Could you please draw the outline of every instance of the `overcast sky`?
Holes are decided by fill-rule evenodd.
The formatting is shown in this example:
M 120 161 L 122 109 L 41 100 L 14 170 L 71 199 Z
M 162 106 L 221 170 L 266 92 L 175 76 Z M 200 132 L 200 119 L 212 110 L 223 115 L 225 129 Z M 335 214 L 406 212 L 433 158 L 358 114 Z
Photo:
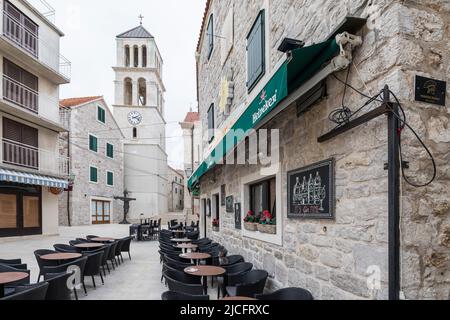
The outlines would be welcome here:
M 191 108 L 196 109 L 196 89 L 195 52 L 206 0 L 130 0 L 122 1 L 100 0 L 67 0 L 63 1 L 47 0 L 56 10 L 56 23 L 66 35 L 61 41 L 61 53 L 72 62 L 72 73 L 71 84 L 62 86 L 61 98 L 81 96 L 104 95 L 108 104 L 112 105 L 114 97 L 113 81 L 114 77 L 112 67 L 116 62 L 116 35 L 140 25 L 138 17 L 142 13 L 144 26 L 155 38 L 164 60 L 164 80 L 167 90 L 166 95 L 167 147 L 171 167 L 183 168 L 183 141 L 180 137 L 182 133 L 178 123 Z

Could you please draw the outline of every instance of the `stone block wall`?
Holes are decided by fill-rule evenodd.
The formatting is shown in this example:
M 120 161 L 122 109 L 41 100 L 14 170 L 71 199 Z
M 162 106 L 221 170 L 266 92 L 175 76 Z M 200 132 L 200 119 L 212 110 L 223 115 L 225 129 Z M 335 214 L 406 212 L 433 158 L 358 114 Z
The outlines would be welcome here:
M 340 107 L 343 93 L 343 85 L 330 76 L 327 81 L 328 97 L 305 114 L 297 118 L 295 107 L 290 107 L 266 125 L 266 129 L 280 129 L 282 194 L 277 200 L 282 202 L 282 218 L 277 221 L 283 225 L 282 247 L 243 236 L 234 226 L 234 214 L 226 213 L 224 208 L 220 207 L 221 227 L 220 232 L 212 232 L 211 219 L 206 220 L 208 236 L 221 243 L 233 254 L 241 254 L 257 268 L 263 268 L 270 273 L 269 289 L 291 286 L 303 287 L 311 291 L 316 299 L 386 299 L 388 295 L 388 198 L 387 172 L 383 169 L 387 158 L 387 121 L 381 117 L 323 144 L 318 144 L 316 138 L 334 128 L 328 117 L 332 110 Z M 375 28 L 366 26 L 361 32 L 364 42 L 355 52 L 349 80 L 357 89 L 374 96 L 387 84 L 402 102 L 409 123 L 419 134 L 435 156 L 438 167 L 437 180 L 426 188 L 414 188 L 402 182 L 401 256 L 403 296 L 408 299 L 448 299 L 450 294 L 449 259 L 450 217 L 449 160 L 450 140 L 448 123 L 450 118 L 449 108 L 414 102 L 414 79 L 417 74 L 448 81 L 450 74 L 450 47 L 447 40 L 450 36 L 450 4 L 446 1 L 372 1 L 378 8 L 372 15 L 380 14 L 375 21 Z M 270 70 L 283 55 L 276 50 L 284 37 L 304 39 L 308 45 L 322 41 L 346 15 L 360 15 L 368 1 L 229 1 L 213 1 L 210 11 L 214 13 L 216 34 L 220 34 L 220 27 L 230 8 L 234 5 L 234 46 L 225 65 L 221 66 L 217 46 L 208 62 L 205 45 L 201 47 L 199 63 L 199 103 L 201 118 L 206 129 L 207 109 L 217 98 L 224 70 L 233 69 L 235 92 L 232 110 L 249 100 L 246 87 L 245 39 L 260 9 L 265 6 L 269 13 L 269 21 L 265 28 L 269 31 Z M 327 159 L 333 157 L 336 161 L 336 221 L 306 220 L 287 219 L 287 172 Z M 261 170 L 258 166 L 226 166 L 218 166 L 201 179 L 202 198 L 210 197 L 222 184 L 226 184 L 226 194 L 235 196 L 235 202 L 241 202 L 241 178 Z M 432 174 L 429 157 L 409 130 L 403 133 L 403 159 L 411 162 L 411 168 L 405 172 L 412 181 L 426 181 Z M 344 103 L 354 111 L 366 100 L 350 89 Z M 380 270 L 381 287 L 369 289 L 367 282 Z M 343 80 L 347 74 L 345 70 L 336 75 Z M 375 103 L 364 109 L 369 110 L 380 105 Z M 226 116 L 218 115 L 219 126 Z

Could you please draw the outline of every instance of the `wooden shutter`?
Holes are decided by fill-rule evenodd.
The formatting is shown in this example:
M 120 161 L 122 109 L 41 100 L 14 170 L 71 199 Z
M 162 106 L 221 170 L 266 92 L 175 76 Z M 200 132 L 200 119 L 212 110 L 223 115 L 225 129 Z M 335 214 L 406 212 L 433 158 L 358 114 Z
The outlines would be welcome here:
M 107 175 L 107 183 L 109 186 L 113 186 L 114 184 L 114 174 L 112 172 L 108 172 Z
M 214 47 L 214 20 L 213 15 L 211 15 L 208 24 L 207 30 L 208 36 L 207 34 L 208 44 L 208 59 L 210 58 Z
M 93 182 L 98 182 L 98 172 L 97 168 L 93 167 L 90 167 L 90 181 Z
M 20 124 L 14 121 L 7 118 L 3 118 L 3 137 L 6 139 L 21 143 L 22 139 L 22 132 Z
M 260 78 L 265 72 L 265 25 L 264 10 L 262 10 L 259 15 L 254 24 L 247 38 L 247 64 L 248 80 L 247 87 L 251 90 L 255 86 L 257 82 Z

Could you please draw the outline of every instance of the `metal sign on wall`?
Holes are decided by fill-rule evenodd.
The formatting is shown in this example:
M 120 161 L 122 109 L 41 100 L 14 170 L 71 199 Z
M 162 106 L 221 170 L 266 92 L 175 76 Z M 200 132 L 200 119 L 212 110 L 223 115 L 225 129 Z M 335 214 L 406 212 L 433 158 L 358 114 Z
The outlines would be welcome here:
M 415 99 L 416 101 L 428 103 L 437 105 L 442 106 L 446 106 L 446 99 L 447 83 L 444 81 L 437 80 L 420 76 L 416 76 L 415 83 Z
M 335 186 L 334 159 L 331 159 L 297 170 L 292 171 L 288 173 L 288 218 L 317 219 L 334 219 L 335 215 Z

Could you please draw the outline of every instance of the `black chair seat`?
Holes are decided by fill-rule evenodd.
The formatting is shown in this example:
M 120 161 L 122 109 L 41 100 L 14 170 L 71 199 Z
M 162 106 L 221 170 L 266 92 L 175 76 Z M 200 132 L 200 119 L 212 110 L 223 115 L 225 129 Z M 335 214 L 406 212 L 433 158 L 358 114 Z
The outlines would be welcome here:
M 236 296 L 237 288 L 238 287 L 227 286 L 226 288 L 226 292 L 227 292 L 229 296 L 233 297 Z
M 258 294 L 254 297 L 259 300 L 280 301 L 309 301 L 314 300 L 313 295 L 307 290 L 300 288 L 285 288 L 269 294 Z
M 47 282 L 43 282 L 35 285 L 30 286 L 18 287 L 16 288 L 14 293 L 10 295 L 6 296 L 0 300 L 16 300 L 20 301 L 45 300 L 46 295 L 49 284 Z

